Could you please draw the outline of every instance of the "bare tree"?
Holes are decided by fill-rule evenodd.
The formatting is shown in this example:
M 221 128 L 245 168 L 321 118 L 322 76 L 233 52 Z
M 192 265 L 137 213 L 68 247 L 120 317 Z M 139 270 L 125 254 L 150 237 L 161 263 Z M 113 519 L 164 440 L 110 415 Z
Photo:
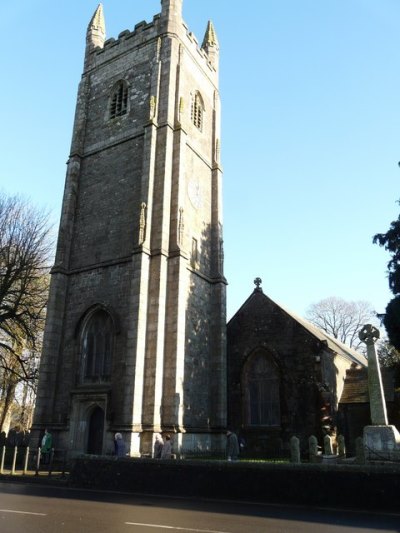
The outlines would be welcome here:
M 2 411 L 0 415 L 0 432 L 14 398 L 17 384 L 24 381 L 33 385 L 37 377 L 37 365 L 32 363 L 33 354 L 37 354 L 38 346 L 44 326 L 49 281 L 48 264 L 52 245 L 49 234 L 50 230 L 46 213 L 36 209 L 18 195 L 10 197 L 0 192 L 0 359 Z
M 338 340 L 343 343 L 354 349 L 358 349 L 361 345 L 358 335 L 359 331 L 365 324 L 376 320 L 376 314 L 370 303 L 365 301 L 349 302 L 337 297 L 330 297 L 311 305 L 306 313 L 306 318 L 313 324 Z

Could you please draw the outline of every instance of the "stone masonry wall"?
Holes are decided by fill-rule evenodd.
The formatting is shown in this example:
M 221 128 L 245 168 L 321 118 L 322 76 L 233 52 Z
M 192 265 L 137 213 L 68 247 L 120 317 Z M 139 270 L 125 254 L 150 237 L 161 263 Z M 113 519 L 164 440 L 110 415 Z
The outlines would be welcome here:
M 124 431 L 130 452 L 150 453 L 152 433 L 163 426 L 179 427 L 184 423 L 191 429 L 205 433 L 210 430 L 210 418 L 224 420 L 225 412 L 213 413 L 211 408 L 226 409 L 221 396 L 225 381 L 225 292 L 220 286 L 226 282 L 221 276 L 221 203 L 220 170 L 215 167 L 216 136 L 219 131 L 219 116 L 216 112 L 218 77 L 207 56 L 182 22 L 171 24 L 157 14 L 150 24 L 143 22 L 104 43 L 104 48 L 87 49 L 84 74 L 79 89 L 68 177 L 65 195 L 53 287 L 42 368 L 37 424 L 51 424 L 55 436 L 65 445 L 75 438 L 74 451 L 84 450 L 90 410 L 97 405 L 105 411 L 105 448 L 109 446 L 111 431 Z M 115 324 L 115 340 L 111 381 L 106 383 L 82 383 L 80 332 L 85 313 L 98 305 L 110 312 Z M 126 114 L 110 119 L 110 98 L 119 79 L 127 83 L 129 96 Z M 196 92 L 200 93 L 204 105 L 203 126 L 199 130 L 191 121 L 191 100 Z M 214 183 L 218 174 L 218 188 Z
M 320 364 L 316 362 L 316 358 L 324 347 L 298 323 L 261 292 L 255 291 L 234 317 L 228 324 L 227 334 L 228 370 L 228 424 L 237 431 L 247 433 L 248 439 L 253 440 L 254 448 L 262 452 L 266 446 L 269 453 L 277 452 L 282 445 L 286 446 L 291 436 L 295 435 L 300 438 L 304 449 L 310 434 L 320 435 L 318 393 L 316 383 L 321 381 Z M 280 386 L 281 426 L 277 428 L 246 428 L 242 406 L 243 391 L 242 386 L 242 373 L 243 365 L 254 350 L 260 348 L 264 349 L 272 358 L 278 367 L 281 379 Z

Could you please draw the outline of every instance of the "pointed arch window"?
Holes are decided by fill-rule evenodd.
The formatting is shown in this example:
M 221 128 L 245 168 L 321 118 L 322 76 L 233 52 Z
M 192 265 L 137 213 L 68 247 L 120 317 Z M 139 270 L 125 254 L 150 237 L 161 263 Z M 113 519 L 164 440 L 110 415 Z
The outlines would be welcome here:
M 247 426 L 280 426 L 281 419 L 280 412 L 280 379 L 279 370 L 270 356 L 262 350 L 255 353 L 248 361 L 243 370 L 244 410 L 244 418 Z
M 204 105 L 203 100 L 199 92 L 196 91 L 192 97 L 191 108 L 191 122 L 195 125 L 201 132 L 203 128 L 204 114 Z
M 109 313 L 104 310 L 100 309 L 90 315 L 83 329 L 81 341 L 82 367 L 82 377 L 84 382 L 108 382 L 111 378 L 111 367 L 114 333 L 113 321 Z
M 125 81 L 121 80 L 114 87 L 113 91 L 111 95 L 109 111 L 109 115 L 110 119 L 113 119 L 122 116 L 126 114 L 128 110 L 128 87 Z

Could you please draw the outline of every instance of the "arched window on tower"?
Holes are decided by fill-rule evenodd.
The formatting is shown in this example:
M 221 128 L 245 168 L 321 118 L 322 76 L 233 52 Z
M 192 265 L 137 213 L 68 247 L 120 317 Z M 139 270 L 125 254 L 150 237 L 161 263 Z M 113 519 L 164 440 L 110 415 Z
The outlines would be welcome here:
M 196 91 L 192 96 L 191 109 L 191 122 L 195 125 L 201 132 L 203 128 L 204 112 L 204 104 L 200 93 Z
M 109 313 L 102 309 L 98 309 L 89 316 L 83 328 L 81 340 L 82 372 L 82 381 L 87 382 L 106 382 L 110 380 L 111 376 L 111 367 L 114 333 L 114 328 L 112 319 Z
M 109 118 L 112 119 L 119 117 L 126 114 L 128 110 L 128 87 L 125 81 L 121 80 L 114 86 L 111 96 L 110 101 L 109 114 Z
M 280 426 L 280 379 L 279 370 L 272 358 L 263 350 L 259 350 L 251 356 L 245 365 L 243 371 L 243 389 L 244 393 L 243 400 L 244 421 L 247 426 Z

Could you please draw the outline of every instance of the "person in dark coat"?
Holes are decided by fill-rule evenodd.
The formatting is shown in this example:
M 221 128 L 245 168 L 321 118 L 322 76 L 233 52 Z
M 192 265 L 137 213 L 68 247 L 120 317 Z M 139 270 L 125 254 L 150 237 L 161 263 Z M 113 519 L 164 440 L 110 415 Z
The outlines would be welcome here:
M 122 457 L 126 455 L 126 453 L 125 444 L 121 433 L 116 433 L 114 439 L 115 451 L 115 455 L 118 457 Z
M 239 452 L 239 445 L 237 435 L 233 432 L 229 430 L 228 430 L 226 434 L 227 438 L 226 447 L 226 452 L 227 460 L 230 461 L 234 461 L 238 460 Z
M 168 434 L 165 435 L 165 440 L 162 448 L 161 455 L 161 459 L 171 459 L 172 457 L 172 447 L 171 436 Z
M 153 458 L 158 459 L 160 459 L 162 454 L 162 451 L 164 443 L 161 435 L 159 434 L 157 434 L 155 439 L 153 453 Z

